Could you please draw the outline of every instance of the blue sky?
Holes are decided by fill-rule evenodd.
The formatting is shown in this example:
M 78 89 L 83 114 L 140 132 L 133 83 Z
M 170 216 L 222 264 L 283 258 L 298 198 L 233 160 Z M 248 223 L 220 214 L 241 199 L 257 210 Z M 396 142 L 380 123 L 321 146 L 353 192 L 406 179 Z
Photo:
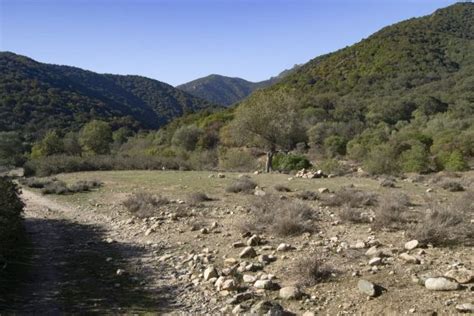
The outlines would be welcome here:
M 303 63 L 319 55 L 339 49 L 357 42 L 383 27 L 408 18 L 425 15 L 456 2 L 451 0 L 0 0 L 0 50 L 6 50 L 25 55 L 42 62 L 71 65 L 102 73 L 138 74 L 176 85 L 213 73 L 244 78 L 253 81 L 264 80 L 297 63 Z

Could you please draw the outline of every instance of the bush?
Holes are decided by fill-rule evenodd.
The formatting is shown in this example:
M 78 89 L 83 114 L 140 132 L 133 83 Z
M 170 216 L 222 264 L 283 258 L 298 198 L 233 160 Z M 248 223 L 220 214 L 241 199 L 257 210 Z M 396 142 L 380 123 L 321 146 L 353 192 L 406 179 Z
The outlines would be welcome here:
M 310 287 L 322 282 L 326 281 L 331 278 L 335 274 L 335 270 L 325 263 L 318 255 L 313 253 L 313 254 L 308 255 L 308 257 L 296 261 L 292 268 L 292 275 L 296 275 L 296 281 L 301 285 Z
M 226 188 L 226 192 L 231 193 L 251 193 L 256 188 L 257 184 L 252 180 L 248 178 L 242 178 L 237 180 L 231 184 Z
M 342 175 L 348 172 L 348 168 L 342 164 L 336 159 L 328 159 L 323 161 L 319 164 L 319 169 L 320 169 L 326 174 Z
M 378 206 L 375 210 L 375 217 L 372 225 L 374 229 L 383 229 L 381 228 L 393 229 L 398 228 L 398 224 L 406 222 L 405 213 L 408 209 L 408 206 L 411 205 L 408 196 L 404 194 L 399 194 L 393 193 L 381 199 Z
M 444 246 L 460 244 L 467 246 L 474 246 L 474 235 L 469 218 L 472 214 L 472 210 L 474 206 L 474 192 L 468 192 L 463 197 L 453 204 L 445 206 L 439 204 L 433 205 L 429 211 L 421 221 L 409 233 L 410 237 L 418 240 L 423 244 L 431 244 L 435 246 Z
M 132 195 L 125 200 L 123 204 L 128 211 L 133 215 L 142 218 L 155 216 L 158 208 L 169 203 L 169 200 L 160 196 L 156 196 L 150 193 L 146 192 L 140 192 Z
M 24 205 L 19 196 L 20 192 L 17 186 L 9 179 L 5 177 L 0 177 L 0 267 L 4 267 L 14 256 L 19 245 L 19 240 L 23 239 L 23 233 L 21 221 L 22 221 L 22 214 Z M 2 268 L 0 268 L 0 277 L 2 273 Z
M 299 193 L 298 194 L 297 192 L 296 197 L 300 199 L 305 200 L 313 201 L 318 200 L 320 199 L 319 195 L 315 192 L 311 191 L 304 191 Z
M 447 190 L 451 192 L 460 192 L 465 190 L 463 186 L 459 183 L 454 181 L 448 181 L 446 182 L 445 182 L 441 185 L 443 189 Z
M 239 171 L 241 172 L 254 170 L 258 168 L 258 164 L 256 158 L 254 157 L 248 152 L 244 150 L 233 148 L 227 150 L 219 156 L 219 169 L 230 171 Z
M 243 221 L 240 226 L 241 230 L 262 232 L 265 231 L 269 234 L 273 234 L 279 236 L 290 236 L 299 235 L 305 232 L 312 232 L 316 229 L 314 224 L 315 214 L 313 210 L 305 204 L 292 202 L 280 199 L 270 195 L 267 195 L 259 198 L 255 198 L 253 202 L 251 218 Z
M 352 208 L 361 208 L 367 206 L 373 206 L 377 204 L 377 195 L 370 192 L 366 192 L 359 190 L 347 188 L 342 188 L 336 192 L 332 195 L 324 199 L 323 204 L 327 206 L 342 206 L 346 205 Z
M 468 169 L 468 166 L 461 152 L 457 150 L 456 150 L 442 158 L 442 164 L 444 169 L 448 171 L 464 171 Z
M 210 201 L 212 201 L 213 200 L 204 193 L 200 192 L 194 192 L 196 193 L 192 193 L 187 196 L 186 201 L 187 201 L 189 205 L 197 205 L 203 202 Z
M 42 194 L 56 194 L 60 195 L 69 193 L 70 191 L 66 184 L 62 181 L 54 181 L 50 183 L 44 186 L 45 187 L 41 190 Z
M 274 187 L 275 190 L 279 192 L 291 192 L 291 189 L 288 187 L 284 185 L 280 184 L 276 184 Z
M 370 218 L 359 209 L 353 208 L 346 205 L 340 210 L 339 215 L 340 219 L 344 222 L 349 223 L 368 223 L 370 222 Z
M 425 147 L 420 143 L 415 144 L 409 149 L 403 152 L 400 156 L 399 160 L 402 171 L 407 172 L 425 173 L 425 172 L 429 171 L 429 159 L 428 152 Z
M 35 188 L 40 189 L 45 187 L 53 182 L 53 180 L 49 179 L 42 179 L 36 178 L 32 177 L 34 178 L 25 178 L 20 180 L 20 184 L 25 185 L 31 188 Z
M 397 174 L 400 170 L 400 168 L 397 159 L 397 154 L 392 145 L 387 144 L 383 144 L 375 147 L 370 151 L 367 157 L 364 161 L 364 167 L 369 173 L 374 174 Z
M 308 168 L 311 167 L 311 163 L 309 161 L 306 157 L 300 155 L 288 154 L 279 153 L 274 156 L 273 161 L 273 169 L 275 170 L 288 172 L 294 170 L 300 170 L 304 168 Z
M 91 189 L 98 188 L 102 186 L 102 182 L 95 180 L 91 180 L 93 181 L 79 181 L 69 186 L 69 191 L 73 193 L 87 192 L 91 190 Z

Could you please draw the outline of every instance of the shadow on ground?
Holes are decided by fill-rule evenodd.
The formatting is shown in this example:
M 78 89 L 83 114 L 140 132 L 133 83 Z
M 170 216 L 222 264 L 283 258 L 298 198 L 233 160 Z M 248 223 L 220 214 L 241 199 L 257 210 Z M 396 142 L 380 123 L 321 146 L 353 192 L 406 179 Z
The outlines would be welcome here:
M 39 219 L 27 219 L 24 224 L 32 242 L 26 244 L 23 251 L 24 255 L 16 262 L 11 264 L 4 272 L 3 278 L 4 284 L 10 285 L 9 291 L 0 291 L 0 312 L 27 314 L 99 313 L 168 312 L 179 306 L 175 305 L 177 289 L 172 286 L 159 287 L 146 285 L 153 284 L 149 274 L 138 265 L 129 266 L 130 260 L 138 260 L 147 254 L 145 249 L 139 246 L 114 242 L 107 242 L 104 232 L 99 227 L 68 222 L 61 220 Z M 127 272 L 120 275 L 116 274 L 119 268 Z M 162 265 L 163 275 L 168 267 Z

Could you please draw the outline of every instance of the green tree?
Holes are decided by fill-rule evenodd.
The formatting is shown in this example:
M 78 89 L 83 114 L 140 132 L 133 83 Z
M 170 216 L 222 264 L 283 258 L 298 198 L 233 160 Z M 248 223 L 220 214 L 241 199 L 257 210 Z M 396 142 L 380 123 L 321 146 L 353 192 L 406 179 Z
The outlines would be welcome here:
M 49 131 L 43 138 L 40 142 L 37 143 L 32 147 L 31 156 L 34 159 L 53 155 L 62 153 L 64 152 L 64 148 L 62 140 L 59 136 L 56 131 Z
M 419 142 L 415 142 L 411 147 L 411 148 L 401 153 L 399 161 L 402 171 L 407 172 L 415 172 L 420 173 L 429 171 L 429 157 L 428 152 L 426 148 L 423 144 Z
M 188 151 L 192 151 L 196 149 L 196 146 L 202 134 L 202 130 L 194 125 L 184 126 L 177 129 L 174 134 L 172 140 L 172 145 L 179 147 Z
M 301 123 L 301 118 L 297 110 L 298 106 L 297 100 L 285 93 L 280 93 L 269 96 L 253 97 L 253 101 L 241 106 L 236 109 L 234 121 L 232 123 L 232 135 L 237 139 L 237 143 L 255 146 L 267 152 L 267 160 L 265 170 L 269 173 L 272 169 L 272 161 L 275 154 L 278 150 L 287 151 L 293 149 L 297 143 L 306 141 L 306 136 L 304 128 Z
M 81 130 L 80 134 L 79 141 L 84 152 L 95 155 L 100 154 L 106 154 L 110 153 L 110 145 L 112 142 L 112 132 L 111 128 L 108 123 L 102 121 L 94 120 L 85 125 Z
M 24 148 L 21 137 L 20 137 L 19 133 L 13 132 L 0 132 L 0 165 L 19 165 L 23 160 L 23 154 Z

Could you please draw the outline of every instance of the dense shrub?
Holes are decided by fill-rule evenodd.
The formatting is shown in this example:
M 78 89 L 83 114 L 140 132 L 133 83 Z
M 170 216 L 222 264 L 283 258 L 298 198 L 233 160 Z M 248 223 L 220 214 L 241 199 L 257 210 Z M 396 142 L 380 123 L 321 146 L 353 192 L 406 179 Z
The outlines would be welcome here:
M 361 208 L 367 206 L 373 206 L 377 204 L 377 195 L 373 193 L 355 189 L 347 188 L 342 188 L 331 195 L 327 197 L 323 200 L 323 204 L 329 206 L 342 206 L 346 205 L 352 208 Z
M 99 170 L 103 171 L 108 170 L 162 170 L 163 168 L 177 170 L 181 168 L 189 169 L 188 163 L 175 157 L 170 158 L 155 156 L 135 156 L 131 157 L 103 155 L 84 157 L 75 156 L 57 155 L 29 161 L 24 166 L 26 176 L 47 176 L 62 173 Z
M 447 190 L 451 192 L 460 192 L 465 190 L 463 186 L 458 182 L 452 181 L 446 181 L 441 185 L 443 189 Z
M 375 210 L 375 216 L 374 220 L 372 224 L 373 228 L 378 229 L 391 229 L 400 228 L 399 225 L 407 220 L 406 216 L 406 212 L 411 204 L 407 195 L 399 193 L 392 193 L 388 195 L 381 198 Z
M 288 187 L 284 185 L 280 184 L 276 184 L 274 187 L 275 190 L 279 192 L 291 192 L 291 189 Z
M 309 161 L 306 157 L 300 155 L 288 154 L 279 153 L 274 156 L 273 161 L 273 169 L 280 171 L 287 171 L 298 170 L 311 167 L 311 163 Z
M 318 169 L 322 170 L 325 174 L 342 175 L 343 175 L 348 172 L 348 168 L 342 164 L 336 159 L 328 159 L 319 163 L 318 168 Z
M 195 192 L 190 194 L 189 194 L 186 199 L 187 203 L 190 205 L 197 205 L 203 202 L 210 201 L 212 201 L 213 200 L 204 193 L 200 192 Z
M 307 200 L 312 201 L 319 200 L 320 198 L 318 194 L 316 192 L 312 191 L 306 191 L 308 190 L 304 191 L 303 191 L 296 194 L 296 197 L 302 200 Z
M 397 174 L 400 170 L 400 169 L 397 157 L 397 153 L 394 149 L 392 145 L 388 144 L 384 144 L 373 147 L 364 161 L 364 167 L 369 173 L 374 174 Z
M 306 257 L 300 260 L 296 260 L 291 269 L 292 271 L 292 275 L 296 276 L 297 283 L 303 286 L 313 286 L 319 283 L 324 282 L 331 278 L 336 273 L 335 269 L 330 266 L 326 263 L 315 253 L 311 253 Z
M 345 205 L 340 209 L 339 214 L 340 219 L 344 222 L 349 223 L 366 223 L 370 222 L 370 217 L 359 209 L 360 208 L 353 208 L 347 205 Z
M 230 171 L 252 171 L 258 168 L 258 163 L 255 157 L 254 157 L 247 151 L 235 148 L 231 148 L 219 155 L 219 169 Z
M 22 224 L 21 226 L 23 208 L 24 206 L 19 196 L 20 192 L 16 185 L 9 179 L 4 177 L 0 177 L 0 277 L 2 274 L 2 268 L 11 260 L 15 253 L 16 249 L 19 245 L 19 240 L 23 239 Z
M 27 186 L 31 188 L 43 189 L 40 191 L 44 194 L 63 194 L 74 193 L 87 192 L 94 188 L 98 188 L 102 186 L 101 182 L 96 180 L 86 181 L 79 181 L 69 186 L 64 182 L 58 180 L 54 178 L 50 179 L 46 178 L 42 179 L 38 178 L 25 178 L 20 181 L 21 184 Z
M 277 197 L 271 195 L 267 195 L 259 198 L 252 199 L 252 212 L 251 216 L 240 223 L 240 229 L 247 231 L 255 231 L 260 232 L 264 231 L 269 234 L 280 236 L 290 236 L 299 235 L 305 232 L 313 232 L 316 228 L 314 221 L 316 217 L 314 210 L 302 203 L 281 200 Z
M 42 194 L 56 194 L 60 195 L 65 194 L 70 192 L 65 182 L 61 181 L 54 181 L 50 183 L 44 186 L 45 187 L 41 190 Z
M 147 192 L 138 192 L 128 197 L 123 203 L 125 207 L 131 214 L 142 218 L 155 216 L 160 207 L 169 203 L 169 199 L 159 196 L 157 196 Z
M 248 178 L 242 178 L 233 182 L 233 183 L 226 187 L 226 192 L 231 193 L 251 193 L 256 188 L 257 184 L 252 180 Z

